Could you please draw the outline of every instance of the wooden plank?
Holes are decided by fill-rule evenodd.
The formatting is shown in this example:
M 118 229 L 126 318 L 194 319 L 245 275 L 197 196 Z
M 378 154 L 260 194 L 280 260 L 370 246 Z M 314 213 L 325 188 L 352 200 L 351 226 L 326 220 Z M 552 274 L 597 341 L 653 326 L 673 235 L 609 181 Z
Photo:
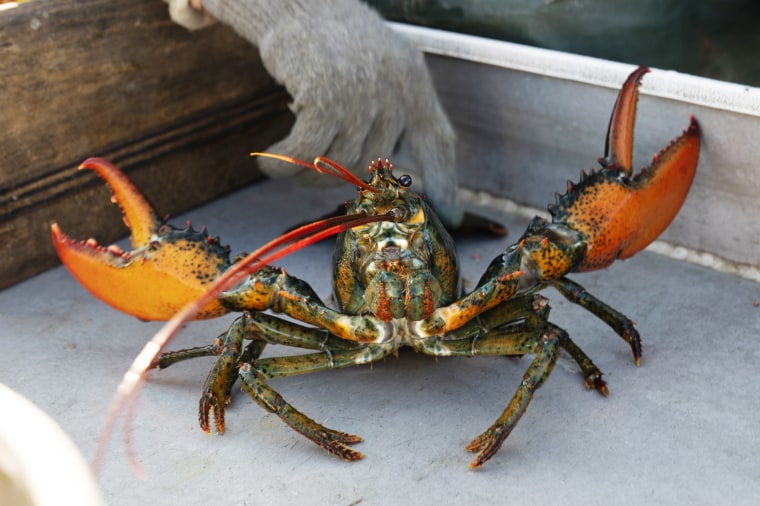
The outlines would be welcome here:
M 164 3 L 154 0 L 49 0 L 27 3 L 0 13 L 0 151 L 3 155 L 0 182 L 0 289 L 56 264 L 48 230 L 51 221 L 57 220 L 70 235 L 80 238 L 94 236 L 104 243 L 126 234 L 117 209 L 109 202 L 108 193 L 92 174 L 74 169 L 86 157 L 99 156 L 112 160 L 131 176 L 161 212 L 174 214 L 257 179 L 259 175 L 247 153 L 283 138 L 293 121 L 287 109 L 288 94 L 268 76 L 259 59 L 257 50 L 222 25 L 191 33 L 171 22 Z

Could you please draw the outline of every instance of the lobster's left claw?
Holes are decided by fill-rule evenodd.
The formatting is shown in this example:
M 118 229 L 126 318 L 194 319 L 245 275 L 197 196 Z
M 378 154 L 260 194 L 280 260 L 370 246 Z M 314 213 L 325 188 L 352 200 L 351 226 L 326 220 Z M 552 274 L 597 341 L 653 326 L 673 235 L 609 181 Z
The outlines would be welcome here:
M 556 204 L 549 207 L 554 223 L 565 225 L 584 236 L 586 251 L 581 261 L 571 270 L 588 271 L 607 267 L 616 259 L 624 259 L 632 256 L 655 240 L 667 227 L 678 212 L 687 195 L 696 171 L 700 147 L 700 127 L 692 116 L 689 125 L 677 139 L 655 156 L 651 165 L 634 174 L 631 167 L 634 124 L 639 82 L 649 70 L 641 66 L 630 75 L 621 90 L 611 116 L 607 137 L 605 158 L 599 160 L 603 169 L 588 175 L 583 174 L 580 182 L 576 185 L 568 183 L 568 193 L 559 197 Z
M 117 246 L 100 247 L 94 239 L 80 242 L 68 238 L 54 222 L 51 227 L 53 242 L 59 257 L 76 279 L 100 300 L 121 311 L 145 320 L 168 320 L 185 305 L 199 297 L 214 280 L 230 265 L 228 248 L 220 245 L 218 239 L 211 239 L 204 230 L 197 232 L 190 227 L 180 230 L 161 222 L 145 199 L 129 180 L 113 165 L 103 159 L 91 158 L 82 163 L 78 169 L 91 169 L 103 178 L 112 190 L 112 201 L 122 208 L 125 223 L 131 230 L 132 251 L 126 252 Z M 216 317 L 228 311 L 214 300 L 197 314 L 198 319 Z

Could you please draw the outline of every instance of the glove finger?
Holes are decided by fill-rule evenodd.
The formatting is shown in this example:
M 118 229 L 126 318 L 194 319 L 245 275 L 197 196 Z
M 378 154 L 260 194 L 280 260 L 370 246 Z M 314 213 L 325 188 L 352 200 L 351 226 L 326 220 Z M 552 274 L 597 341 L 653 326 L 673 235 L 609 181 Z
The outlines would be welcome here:
M 366 91 L 356 94 L 340 104 L 333 114 L 340 115 L 341 124 L 338 132 L 325 155 L 357 174 L 361 173 L 359 169 L 369 160 L 362 160 L 364 144 L 371 131 L 377 128 L 375 114 L 378 97 L 371 97 Z
M 215 20 L 206 11 L 196 9 L 191 6 L 189 0 L 165 0 L 169 5 L 169 11 L 172 21 L 191 31 L 201 29 L 214 24 Z
M 399 110 L 391 110 L 383 107 L 375 118 L 361 148 L 360 163 L 365 165 L 379 158 L 389 158 L 393 157 L 395 148 L 399 142 L 404 129 L 405 122 L 403 113 Z M 400 106 L 401 102 L 396 103 Z
M 336 118 L 325 117 L 325 113 L 314 107 L 305 107 L 297 112 L 296 120 L 288 136 L 282 140 L 273 144 L 266 149 L 266 153 L 282 154 L 310 162 L 317 156 L 322 156 L 333 142 L 338 130 L 338 124 Z M 304 170 L 300 167 L 277 160 L 266 158 L 258 158 L 257 162 L 260 170 L 269 177 L 276 178 L 289 176 Z
M 446 225 L 454 227 L 458 226 L 463 216 L 463 211 L 457 195 L 458 177 L 456 166 L 456 137 L 452 127 L 436 98 L 431 86 L 431 92 L 419 95 L 429 100 L 421 100 L 414 112 L 418 114 L 410 114 L 409 124 L 402 138 L 402 143 L 408 150 L 417 166 L 422 172 L 426 196 Z

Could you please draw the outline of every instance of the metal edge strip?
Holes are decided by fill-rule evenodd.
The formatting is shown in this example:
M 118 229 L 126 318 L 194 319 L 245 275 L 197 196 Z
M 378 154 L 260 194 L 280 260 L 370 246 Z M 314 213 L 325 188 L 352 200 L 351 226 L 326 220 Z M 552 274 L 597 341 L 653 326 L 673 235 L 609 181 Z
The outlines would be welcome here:
M 618 90 L 619 84 L 634 69 L 633 65 L 474 36 L 389 21 L 391 28 L 409 39 L 425 53 L 461 59 L 514 70 Z M 673 71 L 654 69 L 641 86 L 641 93 L 648 95 L 720 110 L 760 117 L 760 88 L 689 75 Z

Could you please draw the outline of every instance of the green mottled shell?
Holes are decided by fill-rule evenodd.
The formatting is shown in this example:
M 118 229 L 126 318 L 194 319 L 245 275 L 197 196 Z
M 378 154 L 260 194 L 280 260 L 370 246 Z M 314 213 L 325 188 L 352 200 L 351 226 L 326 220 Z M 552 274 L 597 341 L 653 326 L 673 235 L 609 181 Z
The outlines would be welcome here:
M 390 172 L 381 170 L 374 172 L 371 184 L 381 192 L 361 191 L 357 199 L 347 205 L 349 214 L 365 212 L 371 215 L 382 214 L 394 208 L 404 209 L 407 220 L 402 222 L 381 222 L 353 228 L 339 234 L 334 254 L 333 277 L 335 300 L 342 311 L 351 314 L 359 314 L 368 311 L 384 319 L 405 317 L 414 320 L 422 319 L 427 310 L 419 305 L 436 308 L 454 301 L 460 293 L 459 262 L 454 242 L 434 212 L 418 194 L 400 185 Z M 390 257 L 384 253 L 382 245 L 392 245 L 393 253 Z M 421 294 L 427 290 L 427 298 Z M 390 316 L 383 318 L 385 311 Z

